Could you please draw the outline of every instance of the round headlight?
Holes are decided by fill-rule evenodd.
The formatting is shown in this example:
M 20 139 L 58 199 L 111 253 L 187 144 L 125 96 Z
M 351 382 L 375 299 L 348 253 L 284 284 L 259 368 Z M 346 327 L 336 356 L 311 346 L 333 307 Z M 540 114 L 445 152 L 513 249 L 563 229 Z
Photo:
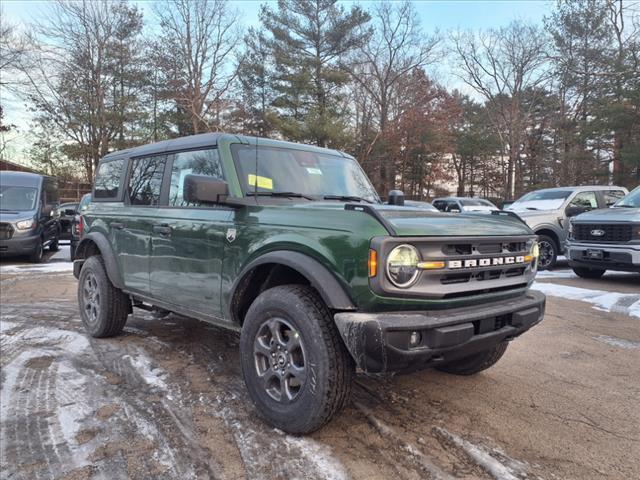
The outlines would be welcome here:
M 394 248 L 388 256 L 386 269 L 389 280 L 396 286 L 400 288 L 404 288 L 408 287 L 415 282 L 419 273 L 418 264 L 420 260 L 419 254 L 416 248 L 408 244 L 404 244 Z
M 537 241 L 534 241 L 532 247 L 531 251 L 531 255 L 535 258 L 538 258 L 539 256 L 539 245 Z

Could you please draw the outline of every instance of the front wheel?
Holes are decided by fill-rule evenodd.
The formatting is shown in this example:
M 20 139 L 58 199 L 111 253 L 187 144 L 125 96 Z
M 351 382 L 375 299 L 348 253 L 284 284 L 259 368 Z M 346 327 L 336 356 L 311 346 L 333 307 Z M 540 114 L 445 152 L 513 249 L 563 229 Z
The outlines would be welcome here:
M 348 402 L 354 368 L 349 354 L 344 346 L 328 309 L 314 290 L 308 286 L 294 285 L 285 285 L 269 289 L 259 295 L 248 310 L 242 328 L 240 346 L 242 372 L 249 394 L 262 416 L 273 426 L 292 434 L 310 433 L 324 425 Z
M 42 239 L 38 239 L 35 244 L 34 249 L 30 255 L 29 258 L 30 262 L 35 263 L 41 263 L 43 259 L 44 254 L 43 249 L 43 244 Z
M 91 336 L 98 338 L 114 336 L 121 332 L 126 322 L 130 309 L 130 300 L 128 296 L 114 286 L 109 279 L 101 256 L 91 256 L 83 264 L 78 281 L 78 298 L 81 319 L 86 329 Z
M 477 353 L 436 368 L 444 372 L 459 375 L 473 375 L 489 368 L 495 364 L 504 354 L 508 346 L 508 342 L 503 342 L 488 350 Z
M 545 270 L 552 269 L 556 264 L 558 252 L 558 248 L 555 241 L 551 237 L 544 235 L 538 235 L 539 253 L 538 270 Z
M 606 270 L 602 269 L 593 269 L 581 267 L 572 267 L 572 270 L 580 277 L 588 279 L 600 279 L 604 274 Z

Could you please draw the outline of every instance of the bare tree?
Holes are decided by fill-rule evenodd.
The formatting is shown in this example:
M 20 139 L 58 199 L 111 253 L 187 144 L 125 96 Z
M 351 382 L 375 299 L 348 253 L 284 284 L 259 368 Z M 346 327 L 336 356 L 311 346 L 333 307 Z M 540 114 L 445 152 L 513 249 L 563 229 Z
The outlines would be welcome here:
M 236 27 L 238 20 L 237 13 L 231 12 L 227 0 L 167 0 L 156 4 L 156 11 L 162 32 L 161 44 L 167 58 L 162 67 L 169 66 L 168 77 L 172 80 L 176 105 L 187 113 L 194 133 L 214 130 L 218 127 L 217 108 L 236 76 L 237 68 L 232 65 L 233 54 L 241 39 L 240 31 Z
M 511 199 L 515 192 L 514 177 L 516 165 L 520 162 L 521 148 L 524 130 L 531 112 L 522 100 L 525 92 L 543 92 L 542 88 L 549 77 L 549 71 L 545 67 L 547 38 L 541 28 L 519 22 L 513 22 L 506 27 L 484 33 L 465 32 L 452 35 L 452 46 L 459 62 L 460 78 L 485 98 L 491 114 L 490 118 L 500 137 L 507 156 L 506 183 L 506 196 Z M 527 104 L 532 108 L 537 102 L 530 100 Z
M 371 145 L 364 150 L 370 152 L 380 137 L 379 133 L 384 132 L 390 118 L 393 114 L 392 109 L 393 99 L 402 80 L 416 70 L 422 68 L 436 59 L 436 48 L 439 43 L 438 35 L 426 36 L 421 30 L 419 20 L 410 1 L 398 2 L 384 1 L 375 5 L 372 13 L 373 21 L 373 33 L 369 41 L 357 51 L 348 66 L 352 74 L 353 81 L 367 93 L 376 112 L 375 122 L 379 134 L 373 137 Z M 379 182 L 379 188 L 386 192 L 389 183 L 383 155 L 380 155 L 376 166 Z
M 35 26 L 30 54 L 23 63 L 21 69 L 27 80 L 28 85 L 22 92 L 23 97 L 31 102 L 35 110 L 50 128 L 57 128 L 67 141 L 66 152 L 68 156 L 82 162 L 86 179 L 92 180 L 94 170 L 100 158 L 109 152 L 111 142 L 122 133 L 122 126 L 137 100 L 130 90 L 130 67 L 135 58 L 135 46 L 142 24 L 141 15 L 136 8 L 106 0 L 76 2 L 59 0 L 52 6 L 44 22 Z

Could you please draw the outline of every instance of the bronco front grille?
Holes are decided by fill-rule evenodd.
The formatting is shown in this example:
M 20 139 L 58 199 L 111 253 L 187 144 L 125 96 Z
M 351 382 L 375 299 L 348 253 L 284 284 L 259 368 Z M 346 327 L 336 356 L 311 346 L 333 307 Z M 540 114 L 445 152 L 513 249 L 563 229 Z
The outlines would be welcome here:
M 13 230 L 12 226 L 8 223 L 0 223 L 0 240 L 7 240 L 12 238 L 13 234 Z
M 575 240 L 590 242 L 629 242 L 632 238 L 632 226 L 628 224 L 573 224 L 573 236 Z
M 419 237 L 396 239 L 373 240 L 372 247 L 379 252 L 379 257 L 385 261 L 392 249 L 401 242 L 413 245 L 419 252 L 421 260 L 425 262 L 441 262 L 445 267 L 421 270 L 415 282 L 410 287 L 400 288 L 393 285 L 385 272 L 370 279 L 370 285 L 375 292 L 384 295 L 418 298 L 429 298 L 450 299 L 494 293 L 525 288 L 534 279 L 536 260 L 530 256 L 535 239 L 533 235 L 514 237 L 482 236 L 474 237 L 457 237 L 442 239 L 435 237 Z

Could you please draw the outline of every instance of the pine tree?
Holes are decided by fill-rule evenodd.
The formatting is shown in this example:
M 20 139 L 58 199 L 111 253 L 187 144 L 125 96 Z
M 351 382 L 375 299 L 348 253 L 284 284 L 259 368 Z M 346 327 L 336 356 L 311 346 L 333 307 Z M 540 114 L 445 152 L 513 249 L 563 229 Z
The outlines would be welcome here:
M 268 33 L 267 44 L 275 61 L 275 73 L 274 84 L 277 94 L 273 104 L 278 110 L 278 127 L 284 136 L 293 140 L 314 143 L 321 146 L 334 146 L 340 143 L 346 129 L 345 96 L 343 89 L 349 79 L 347 71 L 341 64 L 348 54 L 367 40 L 368 32 L 363 27 L 369 20 L 369 15 L 357 6 L 353 6 L 347 11 L 334 0 L 279 0 L 277 9 L 273 10 L 268 6 L 263 7 L 260 20 Z

